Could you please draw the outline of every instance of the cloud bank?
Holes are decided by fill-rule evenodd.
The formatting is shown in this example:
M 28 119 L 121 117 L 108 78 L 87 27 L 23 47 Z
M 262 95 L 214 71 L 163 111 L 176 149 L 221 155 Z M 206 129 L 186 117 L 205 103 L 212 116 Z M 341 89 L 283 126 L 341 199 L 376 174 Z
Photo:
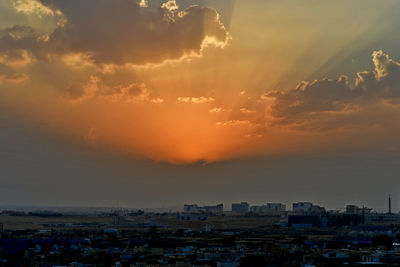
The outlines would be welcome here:
M 273 91 L 265 94 L 261 97 L 266 100 L 270 99 L 271 103 L 268 108 L 269 114 L 273 124 L 296 124 L 300 126 L 312 125 L 314 118 L 318 123 L 325 118 L 320 116 L 326 115 L 326 119 L 334 117 L 348 117 L 354 114 L 359 114 L 376 105 L 393 105 L 400 104 L 400 63 L 395 61 L 382 51 L 374 51 L 372 55 L 372 60 L 374 64 L 374 70 L 370 71 L 361 71 L 356 74 L 355 82 L 351 83 L 346 75 L 332 80 L 328 79 L 316 80 L 312 82 L 301 82 L 294 90 L 284 91 Z M 358 123 L 355 119 L 353 123 Z
M 0 34 L 0 53 L 9 53 L 15 50 L 24 50 L 29 51 L 37 58 L 44 60 L 51 54 L 60 55 L 72 53 L 81 53 L 86 54 L 95 62 L 99 64 L 126 64 L 143 65 L 152 63 L 156 64 L 169 60 L 179 59 L 187 55 L 200 55 L 203 45 L 213 43 L 217 45 L 224 45 L 228 41 L 229 35 L 221 21 L 217 12 L 212 8 L 193 6 L 180 11 L 175 1 L 168 1 L 156 10 L 150 10 L 143 1 L 121 0 L 112 1 L 104 0 L 45 0 L 41 2 L 33 0 L 14 0 L 16 10 L 25 14 L 37 13 L 41 15 L 55 16 L 59 18 L 55 30 L 46 36 L 37 35 L 37 30 L 28 25 L 17 25 L 3 29 Z

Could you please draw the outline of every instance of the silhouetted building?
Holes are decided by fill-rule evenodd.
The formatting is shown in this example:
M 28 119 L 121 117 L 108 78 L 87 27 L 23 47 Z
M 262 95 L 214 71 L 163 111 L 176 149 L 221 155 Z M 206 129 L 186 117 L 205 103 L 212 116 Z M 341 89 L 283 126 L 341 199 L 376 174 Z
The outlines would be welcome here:
M 329 213 L 325 216 L 327 216 L 328 222 L 328 226 L 331 227 L 352 226 L 357 226 L 361 224 L 364 224 L 365 220 L 364 216 L 361 214 L 338 213 Z
M 363 207 L 359 207 L 355 205 L 347 205 L 346 208 L 346 213 L 351 214 L 358 214 L 360 215 L 365 214 L 369 214 L 372 210 L 371 208 Z
M 186 221 L 203 221 L 207 220 L 207 216 L 200 214 L 181 214 L 177 215 L 177 220 Z
M 184 205 L 184 212 L 187 213 L 208 213 L 219 214 L 223 213 L 223 204 L 219 204 L 214 206 L 204 206 L 202 207 L 195 204 L 190 204 L 192 205 Z
M 382 214 L 384 213 L 368 213 L 370 214 L 365 214 L 365 221 L 366 223 L 385 222 L 399 223 L 400 221 L 400 214 L 388 213 Z
M 232 212 L 243 213 L 245 213 L 249 211 L 249 204 L 246 202 L 242 202 L 240 203 L 233 203 L 232 206 Z
M 311 202 L 299 202 L 297 203 L 293 203 L 293 212 L 302 212 L 306 213 L 307 212 L 311 212 L 313 206 Z
M 255 206 L 251 206 L 250 209 L 250 211 L 255 213 L 262 214 L 267 214 L 276 215 L 284 213 L 286 211 L 286 207 L 284 204 L 280 203 L 268 203 L 265 205 Z
M 217 204 L 219 205 L 211 206 L 204 206 L 203 208 L 206 213 L 214 213 L 218 214 L 223 213 L 223 204 Z
M 250 212 L 261 214 L 263 213 L 267 213 L 267 206 L 265 205 L 255 205 L 257 206 L 252 206 L 249 208 Z
M 321 217 L 316 215 L 289 215 L 288 218 L 288 227 L 301 228 L 320 227 L 322 222 L 321 219 Z
M 321 214 L 326 212 L 325 208 L 318 205 L 312 205 L 311 210 L 310 212 L 314 214 Z
M 268 212 L 275 213 L 281 213 L 286 211 L 286 205 L 285 205 L 281 203 L 267 203 L 267 206 Z
M 335 213 L 326 213 L 322 215 L 313 214 L 305 215 L 288 215 L 288 226 L 298 228 L 321 227 L 330 227 L 353 226 L 357 226 L 364 223 L 364 219 L 362 215 L 353 214 Z
M 186 204 L 188 205 L 184 205 L 184 212 L 187 213 L 196 213 L 200 212 L 199 207 L 195 204 Z

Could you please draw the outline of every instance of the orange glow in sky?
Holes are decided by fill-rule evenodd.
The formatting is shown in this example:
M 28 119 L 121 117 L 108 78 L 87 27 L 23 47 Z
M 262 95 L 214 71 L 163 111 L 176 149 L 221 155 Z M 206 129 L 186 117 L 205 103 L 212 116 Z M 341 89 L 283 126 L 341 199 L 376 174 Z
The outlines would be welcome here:
M 371 3 L 361 12 L 356 1 L 328 1 L 314 6 L 306 1 L 292 1 L 288 7 L 288 1 L 230 1 L 137 1 L 119 0 L 115 3 L 101 0 L 93 7 L 93 1 L 72 0 L 68 2 L 57 0 L 50 2 L 9 0 L 0 5 L 0 16 L 8 14 L 7 19 L 0 21 L 0 96 L 8 109 L 20 112 L 31 119 L 38 127 L 89 146 L 105 148 L 159 161 L 181 164 L 217 161 L 240 157 L 290 153 L 341 146 L 346 147 L 364 139 L 360 137 L 367 129 L 373 140 L 389 126 L 394 137 L 398 130 L 399 100 L 400 65 L 398 55 L 371 45 L 378 36 L 391 37 L 390 17 L 385 21 L 386 29 L 380 22 L 384 13 L 399 6 L 398 2 L 389 0 L 377 8 L 377 3 Z

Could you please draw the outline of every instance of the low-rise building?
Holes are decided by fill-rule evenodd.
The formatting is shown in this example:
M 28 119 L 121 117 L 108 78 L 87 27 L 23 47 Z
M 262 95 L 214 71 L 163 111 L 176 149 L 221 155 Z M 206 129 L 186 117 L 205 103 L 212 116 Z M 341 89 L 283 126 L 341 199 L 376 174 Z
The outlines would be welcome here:
M 220 204 L 212 206 L 199 206 L 195 204 L 189 204 L 191 205 L 186 204 L 185 206 L 184 204 L 184 212 L 187 213 L 206 213 L 219 214 L 223 213 L 223 204 Z
M 200 214 L 181 214 L 177 215 L 177 220 L 186 221 L 203 221 L 207 220 L 207 216 Z
M 242 202 L 240 203 L 233 203 L 232 206 L 232 212 L 243 213 L 245 213 L 249 211 L 249 204 L 246 202 Z
M 298 203 L 293 203 L 293 211 L 294 213 L 309 214 L 322 214 L 326 212 L 325 208 L 321 206 L 317 205 L 314 205 L 310 202 L 296 202 Z
M 371 208 L 363 207 L 359 207 L 355 205 L 347 205 L 346 208 L 346 213 L 351 214 L 367 214 L 371 213 L 372 209 Z
M 268 203 L 265 205 L 255 206 L 251 206 L 250 209 L 251 212 L 261 214 L 280 215 L 286 211 L 286 207 L 284 204 L 280 203 Z
M 267 208 L 269 212 L 274 213 L 281 213 L 286 211 L 286 205 L 285 205 L 281 203 L 267 203 Z
M 313 204 L 310 202 L 296 202 L 298 203 L 293 203 L 293 212 L 311 212 Z

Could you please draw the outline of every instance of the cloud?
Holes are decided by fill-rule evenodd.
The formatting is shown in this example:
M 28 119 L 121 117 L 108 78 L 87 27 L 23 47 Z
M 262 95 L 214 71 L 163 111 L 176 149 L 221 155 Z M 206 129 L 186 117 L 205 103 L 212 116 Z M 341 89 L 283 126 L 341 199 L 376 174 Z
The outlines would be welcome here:
M 240 108 L 240 112 L 243 114 L 254 114 L 258 111 L 255 110 L 251 110 L 246 108 Z
M 150 93 L 148 89 L 144 83 L 133 83 L 125 85 L 120 85 L 112 87 L 108 86 L 104 83 L 96 76 L 92 76 L 87 83 L 79 84 L 75 84 L 69 87 L 67 91 L 67 96 L 73 100 L 78 101 L 91 98 L 94 98 L 112 101 L 121 101 L 133 103 L 142 103 L 146 102 L 150 100 Z M 151 102 L 158 104 L 163 102 L 163 99 L 159 98 L 151 99 Z
M 139 2 L 139 6 L 143 8 L 148 7 L 148 1 L 146 0 L 140 0 Z
M 18 25 L 4 29 L 0 34 L 0 53 L 14 49 L 30 51 L 36 57 L 45 60 L 49 54 L 63 55 L 70 54 L 82 54 L 89 55 L 94 62 L 100 64 L 132 64 L 137 65 L 156 64 L 190 55 L 199 55 L 205 43 L 220 46 L 228 41 L 229 35 L 221 21 L 217 12 L 211 8 L 196 6 L 191 6 L 179 12 L 175 1 L 168 1 L 156 10 L 145 8 L 147 1 L 117 0 L 113 1 L 105 0 L 60 0 L 32 1 L 15 1 L 15 8 L 19 11 L 25 13 L 37 12 L 50 13 L 59 16 L 58 27 L 44 39 L 31 27 Z
M 216 125 L 219 126 L 246 126 L 251 125 L 251 122 L 248 120 L 229 120 L 227 121 L 221 122 L 217 122 Z
M 150 102 L 154 104 L 160 104 L 164 103 L 165 100 L 161 98 L 152 98 Z
M 34 39 L 35 33 L 35 32 L 33 28 L 28 26 L 14 25 L 14 26 L 6 28 L 1 32 L 1 36 L 5 39 L 7 38 L 11 40 L 17 41 L 18 40 L 28 40 L 33 37 Z
M 220 107 L 216 107 L 208 110 L 210 111 L 208 112 L 213 113 L 219 113 L 224 111 L 226 110 Z
M 321 124 L 321 117 L 324 113 L 328 117 L 332 118 L 335 114 L 339 116 L 356 113 L 373 105 L 386 102 L 393 103 L 397 103 L 400 98 L 400 63 L 393 60 L 386 54 L 381 51 L 375 51 L 372 55 L 372 60 L 374 64 L 374 70 L 370 71 L 362 71 L 357 73 L 356 81 L 353 85 L 345 75 L 333 80 L 328 79 L 318 80 L 311 82 L 301 82 L 294 90 L 286 91 L 275 91 L 269 92 L 260 98 L 272 101 L 268 108 L 270 117 L 274 123 L 289 124 L 312 124 L 313 118 Z
M 111 93 L 106 96 L 109 97 L 116 99 L 114 100 L 122 100 L 133 103 L 139 103 L 144 102 L 149 100 L 150 93 L 144 83 L 133 83 L 126 86 L 121 86 L 112 88 Z
M 92 98 L 93 97 L 98 93 L 99 89 L 99 78 L 95 76 L 91 76 L 89 81 L 87 83 L 79 84 L 74 84 L 67 87 L 66 94 L 67 97 L 75 101 L 80 101 L 86 99 Z
M 150 102 L 154 104 L 160 104 L 164 102 L 164 99 L 160 98 L 150 98 L 151 93 L 145 84 L 140 82 L 135 82 L 128 84 L 122 84 L 115 86 L 109 86 L 102 80 L 97 76 L 92 75 L 88 82 L 82 83 L 74 84 L 68 87 L 66 91 L 66 97 L 74 101 L 80 101 L 90 99 L 95 99 L 113 101 L 119 101 L 131 103 L 143 103 Z
M 21 13 L 28 14 L 38 14 L 39 16 L 44 15 L 49 15 L 54 16 L 55 12 L 50 8 L 44 5 L 44 4 L 37 0 L 13 0 L 13 5 L 16 10 Z
M 178 102 L 183 103 L 189 103 L 200 104 L 214 102 L 215 100 L 214 98 L 210 97 L 201 96 L 199 97 L 178 97 L 177 100 Z
M 174 11 L 178 10 L 179 7 L 178 6 L 175 0 L 170 0 L 166 2 L 161 5 L 161 8 L 163 8 L 169 11 Z
M 70 68 L 81 69 L 83 69 L 89 67 L 94 67 L 94 65 L 92 61 L 90 59 L 90 55 L 81 53 L 70 53 L 72 54 L 67 54 L 61 57 L 61 61 L 67 66 Z
M 31 54 L 26 50 L 11 50 L 6 53 L 2 54 L 0 54 L 0 63 L 13 68 L 19 67 L 23 67 L 35 62 L 35 60 Z
M 25 82 L 29 80 L 29 78 L 26 74 L 22 73 L 13 73 L 15 74 L 8 75 L 4 75 L 0 74 L 0 84 L 4 83 L 13 84 L 20 84 Z

